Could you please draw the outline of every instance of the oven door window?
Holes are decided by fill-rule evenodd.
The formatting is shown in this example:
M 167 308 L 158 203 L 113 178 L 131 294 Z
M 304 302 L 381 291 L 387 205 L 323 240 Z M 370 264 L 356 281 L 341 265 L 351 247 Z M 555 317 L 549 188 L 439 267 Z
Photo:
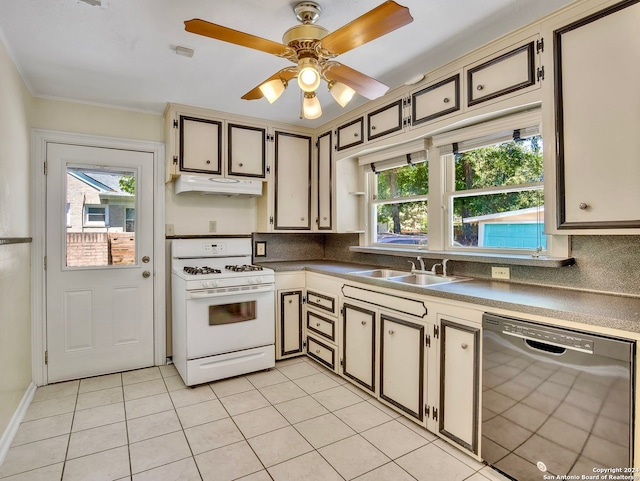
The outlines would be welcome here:
M 256 303 L 255 299 L 250 301 L 237 302 L 219 305 L 209 305 L 209 325 L 212 326 L 229 324 L 255 320 L 256 318 Z

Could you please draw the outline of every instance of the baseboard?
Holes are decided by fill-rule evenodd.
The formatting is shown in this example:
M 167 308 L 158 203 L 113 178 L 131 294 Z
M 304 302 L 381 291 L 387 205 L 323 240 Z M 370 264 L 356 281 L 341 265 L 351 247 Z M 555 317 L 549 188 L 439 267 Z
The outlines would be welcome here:
M 19 427 L 36 392 L 36 386 L 34 382 L 31 382 L 26 391 L 22 399 L 4 432 L 0 438 L 0 465 L 3 463 L 12 442 Z

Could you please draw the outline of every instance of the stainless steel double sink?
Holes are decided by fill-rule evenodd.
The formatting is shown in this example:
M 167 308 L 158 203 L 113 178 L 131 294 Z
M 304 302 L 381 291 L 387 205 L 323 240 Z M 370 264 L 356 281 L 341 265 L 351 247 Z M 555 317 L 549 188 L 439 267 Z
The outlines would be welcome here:
M 357 271 L 351 272 L 348 274 L 365 277 L 381 279 L 393 282 L 404 284 L 427 287 L 449 283 L 465 281 L 469 279 L 464 277 L 446 276 L 438 275 L 434 273 L 426 272 L 411 272 L 389 269 L 375 269 L 373 270 Z

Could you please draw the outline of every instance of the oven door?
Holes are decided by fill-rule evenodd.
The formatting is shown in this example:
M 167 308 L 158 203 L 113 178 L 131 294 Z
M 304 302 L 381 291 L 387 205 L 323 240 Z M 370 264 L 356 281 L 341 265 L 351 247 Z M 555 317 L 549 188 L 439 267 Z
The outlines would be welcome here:
M 269 284 L 228 288 L 196 290 L 187 292 L 186 307 L 187 347 L 187 358 L 192 359 L 257 347 L 275 343 L 274 325 L 274 284 Z

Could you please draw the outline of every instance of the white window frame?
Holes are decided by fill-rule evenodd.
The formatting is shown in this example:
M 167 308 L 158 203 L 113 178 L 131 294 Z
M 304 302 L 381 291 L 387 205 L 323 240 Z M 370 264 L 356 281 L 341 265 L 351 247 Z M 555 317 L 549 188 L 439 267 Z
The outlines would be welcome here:
M 83 225 L 86 227 L 107 227 L 109 224 L 109 206 L 104 204 L 85 204 L 83 207 Z M 104 221 L 89 221 L 89 215 L 88 208 L 100 208 L 104 210 L 104 214 L 105 218 Z

